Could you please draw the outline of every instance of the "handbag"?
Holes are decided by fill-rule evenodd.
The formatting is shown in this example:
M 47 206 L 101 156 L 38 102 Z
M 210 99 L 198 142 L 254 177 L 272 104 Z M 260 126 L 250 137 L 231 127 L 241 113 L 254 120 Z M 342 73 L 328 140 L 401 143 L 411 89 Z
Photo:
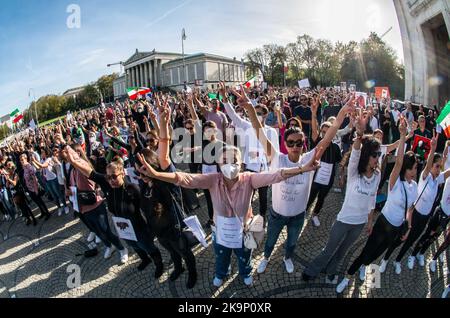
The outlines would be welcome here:
M 259 245 L 262 241 L 264 237 L 265 232 L 264 231 L 264 218 L 260 215 L 255 215 L 244 224 L 244 221 L 241 221 L 243 228 L 243 239 L 244 247 L 251 250 L 257 249 Z M 228 193 L 225 188 L 226 197 L 229 205 L 234 215 L 240 220 L 239 216 L 237 215 L 232 206 L 231 201 L 228 195 Z
M 97 193 L 94 191 L 78 191 L 77 194 L 77 199 L 79 204 L 83 206 L 86 206 L 95 204 L 97 201 Z
M 200 244 L 200 242 L 195 236 L 191 230 L 186 226 L 183 220 L 186 218 L 186 214 L 184 208 L 182 193 L 180 191 L 181 199 L 181 206 L 172 193 L 168 190 L 174 204 L 174 212 L 177 222 L 175 226 L 176 230 L 177 230 L 179 235 L 178 240 L 178 247 L 182 250 L 191 249 Z

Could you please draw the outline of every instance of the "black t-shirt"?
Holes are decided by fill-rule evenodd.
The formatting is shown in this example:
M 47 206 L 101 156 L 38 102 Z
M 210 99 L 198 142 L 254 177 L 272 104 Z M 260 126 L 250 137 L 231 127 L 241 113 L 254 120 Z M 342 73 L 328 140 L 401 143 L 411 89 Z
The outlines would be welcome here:
M 181 192 L 180 188 L 172 184 L 157 180 L 153 180 L 152 186 L 145 184 L 141 184 L 140 190 L 141 192 L 141 208 L 145 215 L 152 232 L 158 237 L 170 238 L 175 239 L 179 235 L 179 231 L 175 226 L 179 224 L 176 214 L 178 212 L 175 210 L 182 206 L 181 197 Z M 176 171 L 175 167 L 172 164 L 165 172 L 174 172 Z M 173 201 L 176 200 L 177 204 Z
M 293 113 L 293 114 L 294 117 L 298 117 L 303 120 L 306 121 L 311 121 L 312 117 L 312 115 L 311 108 L 309 107 L 297 106 L 299 107 L 296 107 Z M 308 136 L 309 136 L 310 132 L 310 124 L 306 124 L 302 122 L 302 125 L 304 133 Z
M 106 176 L 93 171 L 89 178 L 100 186 L 105 195 L 109 211 L 115 216 L 125 218 L 130 220 L 132 224 L 138 239 L 144 235 L 149 235 L 149 228 L 147 224 L 147 221 L 140 209 L 141 205 L 141 196 L 139 186 L 126 182 L 121 188 L 112 188 L 106 179 Z
M 139 127 L 140 132 L 145 132 L 146 130 L 144 121 L 144 117 L 148 118 L 148 115 L 147 108 L 144 107 L 144 108 L 143 112 L 138 112 L 131 109 L 133 119 L 136 121 Z
M 342 107 L 338 105 L 336 106 L 329 106 L 324 109 L 323 114 L 323 121 L 327 121 L 329 117 L 337 117 L 338 114 Z

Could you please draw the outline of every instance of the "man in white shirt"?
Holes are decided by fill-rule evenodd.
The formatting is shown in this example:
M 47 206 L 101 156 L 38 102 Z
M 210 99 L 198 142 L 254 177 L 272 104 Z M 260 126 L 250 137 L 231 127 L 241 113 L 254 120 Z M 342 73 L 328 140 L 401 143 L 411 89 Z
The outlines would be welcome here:
M 225 101 L 224 106 L 227 113 L 236 128 L 236 134 L 245 134 L 245 149 L 243 159 L 247 171 L 257 172 L 268 171 L 269 169 L 267 158 L 264 149 L 258 140 L 250 122 L 241 118 L 236 112 L 233 105 Z M 255 109 L 260 120 L 263 126 L 264 131 L 277 151 L 279 151 L 279 139 L 277 131 L 273 128 L 265 125 L 265 122 L 269 113 L 267 107 L 259 103 L 255 108 Z M 266 219 L 267 205 L 267 197 L 268 187 L 258 188 L 260 208 L 260 215 Z

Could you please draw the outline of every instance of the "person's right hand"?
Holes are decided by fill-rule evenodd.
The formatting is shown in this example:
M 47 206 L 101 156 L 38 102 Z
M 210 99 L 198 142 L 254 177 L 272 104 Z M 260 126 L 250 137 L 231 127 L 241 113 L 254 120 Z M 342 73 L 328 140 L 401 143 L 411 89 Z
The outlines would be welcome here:
M 405 118 L 401 118 L 400 120 L 399 129 L 400 135 L 404 137 L 405 135 L 406 137 L 407 131 L 407 123 Z

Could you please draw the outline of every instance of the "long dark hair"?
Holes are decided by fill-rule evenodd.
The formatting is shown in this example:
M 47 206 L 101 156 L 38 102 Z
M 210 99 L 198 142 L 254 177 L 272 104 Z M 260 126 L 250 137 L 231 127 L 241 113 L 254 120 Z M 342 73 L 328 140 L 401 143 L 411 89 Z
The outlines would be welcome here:
M 411 151 L 408 151 L 404 156 L 402 166 L 399 177 L 401 181 L 405 181 L 405 176 L 406 170 L 411 170 L 417 162 L 417 159 L 415 153 Z
M 366 171 L 367 165 L 372 154 L 380 149 L 380 143 L 377 139 L 372 136 L 364 136 L 362 139 L 361 155 L 358 164 L 358 174 L 363 175 Z M 341 162 L 341 167 L 347 167 L 349 160 L 352 150 L 349 150 L 344 156 Z
M 362 141 L 361 156 L 358 165 L 358 172 L 361 176 L 362 175 L 366 172 L 367 165 L 372 154 L 380 149 L 380 143 L 377 139 L 372 136 L 367 136 L 362 139 Z

